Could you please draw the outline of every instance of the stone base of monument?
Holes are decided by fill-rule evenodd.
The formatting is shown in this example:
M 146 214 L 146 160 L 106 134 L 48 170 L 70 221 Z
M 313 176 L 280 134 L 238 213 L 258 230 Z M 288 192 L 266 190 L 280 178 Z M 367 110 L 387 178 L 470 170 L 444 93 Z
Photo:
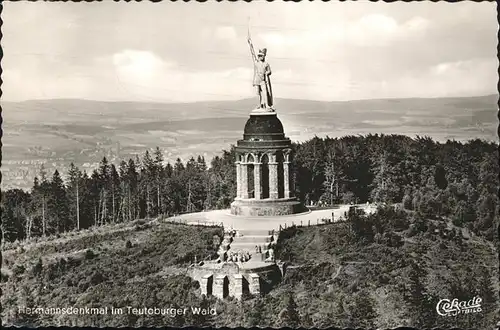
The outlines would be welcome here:
M 302 203 L 295 198 L 283 198 L 279 199 L 263 199 L 259 200 L 253 199 L 236 199 L 231 204 L 231 214 L 241 216 L 277 216 L 288 215 L 307 212 L 308 210 Z
M 265 294 L 268 293 L 281 282 L 283 273 L 279 265 L 275 263 L 253 262 L 238 263 L 226 262 L 222 264 L 212 264 L 208 263 L 201 267 L 190 268 L 187 273 L 192 279 L 200 283 L 201 294 L 209 295 L 211 294 L 221 299 L 231 296 L 240 299 L 244 293 L 249 293 L 255 295 Z
M 275 115 L 276 113 L 275 109 L 270 107 L 265 107 L 267 108 L 255 108 L 255 109 L 251 111 L 250 115 Z

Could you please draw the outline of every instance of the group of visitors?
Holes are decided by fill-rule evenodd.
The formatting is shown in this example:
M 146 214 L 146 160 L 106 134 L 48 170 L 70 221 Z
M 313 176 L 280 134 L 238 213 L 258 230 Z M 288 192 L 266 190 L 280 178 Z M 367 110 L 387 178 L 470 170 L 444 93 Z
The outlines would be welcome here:
M 229 251 L 227 261 L 238 262 L 246 262 L 250 260 L 251 258 L 251 256 L 249 252 L 247 251 L 239 251 L 237 252 Z

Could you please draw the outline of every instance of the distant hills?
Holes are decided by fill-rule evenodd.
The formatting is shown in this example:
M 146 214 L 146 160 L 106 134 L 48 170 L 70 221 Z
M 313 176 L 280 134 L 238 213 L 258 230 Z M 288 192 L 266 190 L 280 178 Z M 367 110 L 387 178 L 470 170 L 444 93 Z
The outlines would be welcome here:
M 142 154 L 146 149 L 158 146 L 163 149 L 167 160 L 184 159 L 201 154 L 209 159 L 241 138 L 243 129 L 250 110 L 256 106 L 256 99 L 186 103 L 112 102 L 72 99 L 54 99 L 50 100 L 32 100 L 20 102 L 2 102 L 3 130 L 3 179 L 2 186 L 23 186 L 31 182 L 41 163 L 46 163 L 46 168 L 65 166 L 72 161 L 79 166 L 93 167 L 104 155 L 116 161 L 138 154 Z M 426 135 L 440 141 L 449 139 L 464 140 L 475 138 L 497 141 L 497 108 L 498 94 L 472 97 L 383 99 L 327 102 L 289 99 L 275 99 L 275 105 L 279 117 L 284 125 L 286 134 L 294 141 L 304 141 L 316 135 L 334 137 L 373 133 L 416 135 Z
M 247 116 L 249 111 L 257 104 L 254 98 L 234 101 L 213 101 L 186 103 L 125 102 L 115 102 L 74 99 L 61 99 L 31 100 L 19 102 L 2 102 L 4 120 L 22 121 L 27 120 L 41 120 L 51 122 L 65 122 L 74 118 L 77 113 L 80 118 L 87 116 L 91 119 L 93 115 L 109 119 L 135 118 L 148 119 L 167 118 L 172 120 L 206 118 L 221 116 Z M 445 114 L 456 115 L 464 111 L 471 111 L 475 113 L 482 110 L 497 110 L 498 94 L 491 95 L 470 97 L 428 98 L 376 99 L 328 102 L 296 99 L 276 99 L 275 103 L 279 114 L 283 115 L 298 114 L 324 113 L 369 112 L 373 114 L 393 112 L 401 114 L 411 110 L 440 116 Z

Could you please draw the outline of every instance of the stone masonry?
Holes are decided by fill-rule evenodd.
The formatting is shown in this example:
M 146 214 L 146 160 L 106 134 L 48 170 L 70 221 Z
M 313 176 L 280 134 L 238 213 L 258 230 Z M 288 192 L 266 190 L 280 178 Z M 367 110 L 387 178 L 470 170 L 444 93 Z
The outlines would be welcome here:
M 235 200 L 231 205 L 231 211 L 232 215 L 251 216 L 270 216 L 287 215 L 306 212 L 307 208 L 294 196 L 294 182 L 291 173 L 292 154 L 291 141 L 285 136 L 283 126 L 275 112 L 251 113 L 244 129 L 243 139 L 237 141 L 235 162 L 237 187 Z

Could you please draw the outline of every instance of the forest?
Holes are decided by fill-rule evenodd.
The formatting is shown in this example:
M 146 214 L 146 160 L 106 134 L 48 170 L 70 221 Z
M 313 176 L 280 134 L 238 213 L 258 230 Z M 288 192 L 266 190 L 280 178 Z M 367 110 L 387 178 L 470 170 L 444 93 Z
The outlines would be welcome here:
M 224 151 L 207 165 L 203 157 L 190 158 L 185 164 L 179 159 L 173 164 L 164 163 L 160 148 L 116 165 L 103 159 L 99 168 L 91 173 L 82 172 L 73 164 L 65 179 L 57 170 L 49 178 L 42 168 L 30 191 L 12 190 L 2 192 L 2 236 L 7 241 L 4 255 L 6 270 L 2 269 L 3 316 L 10 325 L 133 326 L 196 326 L 351 327 L 378 327 L 393 328 L 397 326 L 487 328 L 494 322 L 498 313 L 498 234 L 498 144 L 479 140 L 436 142 L 427 137 L 412 138 L 398 135 L 370 135 L 314 139 L 293 145 L 295 157 L 293 172 L 297 196 L 306 203 L 324 204 L 377 202 L 380 206 L 373 215 L 349 212 L 347 220 L 318 226 L 290 227 L 281 231 L 275 256 L 289 265 L 280 284 L 266 296 L 244 296 L 242 301 L 200 296 L 199 284 L 183 273 L 195 256 L 214 255 L 217 248 L 215 237 L 222 237 L 222 228 L 199 227 L 167 222 L 163 216 L 228 207 L 235 194 L 234 150 Z M 131 316 L 31 316 L 16 312 L 18 306 L 68 306 L 215 306 L 218 317 L 190 315 L 186 318 Z M 436 302 L 443 298 L 467 300 L 474 296 L 482 297 L 482 312 L 453 318 L 438 317 L 435 311 Z M 43 235 L 59 238 L 36 241 Z
M 498 316 L 498 257 L 493 244 L 463 228 L 452 225 L 449 219 L 428 219 L 417 211 L 404 210 L 393 206 L 380 206 L 376 212 L 368 215 L 350 211 L 347 220 L 319 225 L 292 226 L 281 231 L 275 255 L 288 263 L 282 281 L 270 292 L 262 296 L 245 294 L 240 301 L 230 297 L 223 299 L 202 295 L 199 283 L 188 276 L 186 271 L 196 255 L 215 255 L 223 234 L 222 227 L 194 226 L 171 222 L 167 219 L 146 221 L 141 219 L 122 224 L 109 224 L 84 230 L 65 233 L 58 238 L 24 244 L 3 254 L 2 282 L 2 318 L 8 326 L 109 326 L 122 327 L 161 326 L 262 327 L 319 328 L 332 327 L 395 328 L 399 326 L 480 329 L 489 329 Z M 217 309 L 217 316 L 188 314 L 180 317 L 153 315 L 32 314 L 19 312 L 19 306 L 32 307 L 86 306 L 93 307 L 113 306 L 117 308 L 162 306 L 176 308 L 195 306 Z M 441 318 L 435 311 L 436 303 L 443 298 L 467 300 L 480 296 L 482 312 Z
M 264 326 L 269 322 L 276 326 L 327 327 L 333 324 L 339 327 L 388 328 L 407 326 L 424 329 L 438 328 L 489 329 L 496 322 L 498 311 L 498 255 L 492 243 L 464 228 L 453 225 L 449 219 L 443 218 L 431 219 L 417 211 L 404 210 L 393 206 L 380 206 L 375 213 L 366 215 L 350 211 L 348 220 L 318 226 L 290 227 L 281 232 L 276 252 L 280 259 L 291 262 L 279 290 L 288 294 L 294 302 L 287 312 L 296 318 L 272 319 L 280 310 L 271 311 L 267 306 L 255 323 Z M 462 300 L 468 300 L 475 296 L 482 298 L 482 313 L 463 314 L 456 317 L 441 317 L 436 312 L 436 304 L 444 297 L 453 297 Z
M 499 213 L 498 193 L 498 144 L 477 139 L 465 142 L 451 141 L 440 143 L 428 137 L 411 137 L 400 135 L 375 135 L 347 136 L 340 138 L 313 138 L 305 142 L 293 144 L 295 162 L 292 169 L 296 195 L 307 204 L 320 202 L 324 205 L 343 203 L 401 203 L 405 209 L 417 212 L 429 218 L 448 217 L 457 226 L 463 227 L 491 241 L 496 236 L 494 226 Z M 206 210 L 228 208 L 235 195 L 236 181 L 234 145 L 228 150 L 223 150 L 221 155 L 213 158 L 208 166 L 203 156 L 193 157 L 185 162 L 178 158 L 174 164 L 165 163 L 161 150 L 146 151 L 143 156 L 111 164 L 104 157 L 98 168 L 87 174 L 72 163 L 65 177 L 57 169 L 50 176 L 42 166 L 30 192 L 16 189 L 2 191 L 2 242 L 11 242 L 110 224 L 128 222 L 141 218 L 151 218 Z

